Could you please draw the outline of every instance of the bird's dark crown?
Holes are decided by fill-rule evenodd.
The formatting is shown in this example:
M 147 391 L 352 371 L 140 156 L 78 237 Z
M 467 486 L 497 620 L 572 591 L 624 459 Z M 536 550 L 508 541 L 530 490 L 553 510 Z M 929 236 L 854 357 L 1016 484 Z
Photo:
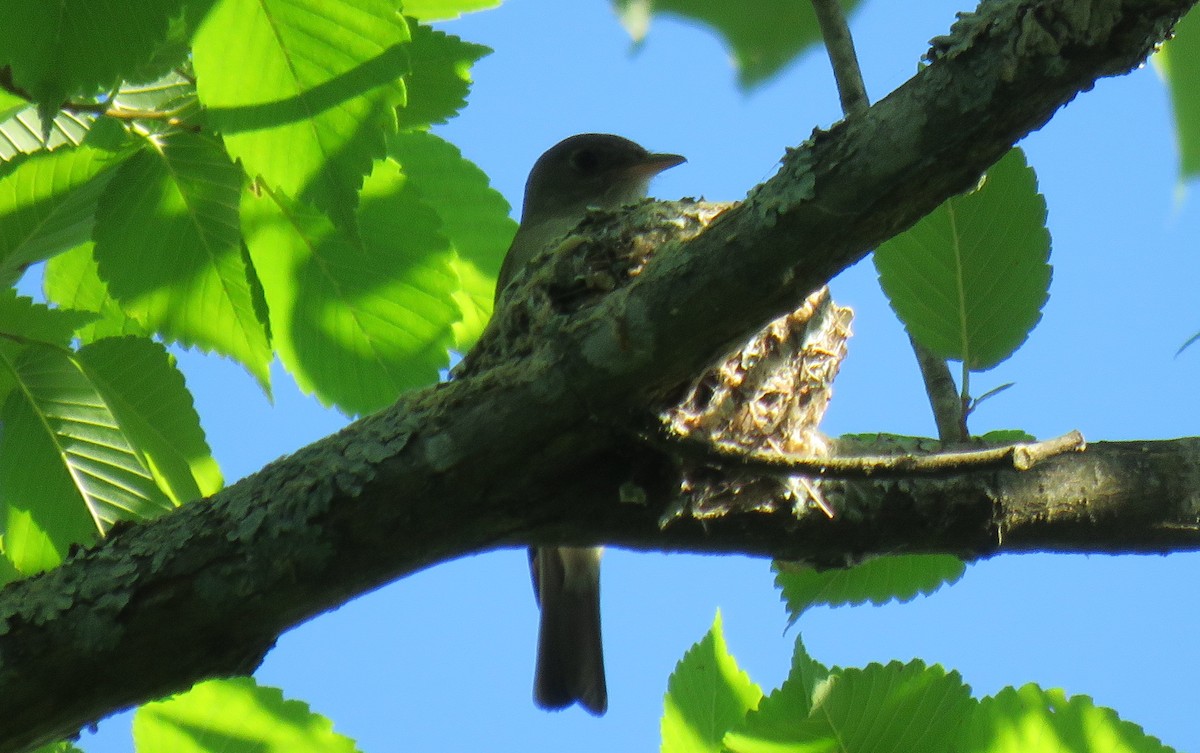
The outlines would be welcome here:
M 662 170 L 685 161 L 677 155 L 651 153 L 633 141 L 612 134 L 580 134 L 563 140 L 545 152 L 534 165 L 526 185 L 522 221 L 552 215 L 581 214 L 591 207 L 613 208 L 643 196 L 649 179 Z

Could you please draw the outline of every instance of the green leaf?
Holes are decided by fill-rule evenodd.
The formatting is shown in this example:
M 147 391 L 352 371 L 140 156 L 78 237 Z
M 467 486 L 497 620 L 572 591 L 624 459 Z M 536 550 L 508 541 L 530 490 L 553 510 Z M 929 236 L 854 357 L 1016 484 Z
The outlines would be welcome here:
M 1067 697 L 1061 689 L 1044 690 L 1031 683 L 1018 689 L 1005 688 L 998 695 L 981 700 L 959 748 L 974 753 L 1058 753 L 1062 751 L 1119 751 L 1123 753 L 1169 753 L 1173 750 L 1132 723 L 1120 720 L 1114 710 L 1096 706 L 1085 696 Z
M 45 110 L 56 111 L 64 100 L 81 94 L 86 96 L 113 87 L 122 79 L 137 78 L 148 70 L 148 63 L 167 42 L 172 19 L 181 14 L 183 0 L 65 0 L 49 3 L 38 0 L 6 0 L 4 23 L 0 23 L 0 67 L 11 64 L 14 83 L 29 93 Z
M 29 297 L 18 296 L 14 288 L 0 290 L 0 334 L 4 335 L 0 342 L 14 341 L 19 342 L 34 341 L 66 347 L 79 329 L 95 319 L 95 315 L 88 312 L 57 309 L 33 302 Z
M 43 511 L 30 509 L 14 504 L 0 503 L 0 530 L 4 531 L 6 570 L 16 572 L 19 577 L 49 570 L 62 563 L 65 554 L 46 529 L 56 529 L 69 542 L 74 541 L 85 543 L 94 540 L 97 534 L 90 521 L 83 521 L 77 531 L 62 531 L 64 521 L 55 519 L 41 520 L 45 515 Z M 78 521 L 69 520 L 65 524 L 71 525 Z
M 83 144 L 113 152 L 123 152 L 127 155 L 133 153 L 133 149 L 126 149 L 135 145 L 134 138 L 124 124 L 115 117 L 102 117 L 91 122 L 90 127 L 85 136 Z M 139 128 L 145 127 L 139 124 Z
M 1200 174 L 1200 93 L 1195 85 L 1200 73 L 1200 13 L 1189 13 L 1175 26 L 1173 38 L 1165 42 L 1153 59 L 1157 63 L 1167 82 L 1175 115 L 1176 141 L 1179 151 L 1180 171 L 1183 179 L 1190 179 Z
M 5 546 L 4 535 L 0 532 L 0 587 L 21 577 L 21 573 L 12 562 Z M 53 566 L 53 563 L 44 568 L 36 568 L 39 569 L 46 569 Z
M 33 753 L 82 753 L 82 750 L 69 741 L 60 741 L 53 743 L 49 743 L 34 750 Z
M 183 376 L 163 345 L 138 336 L 102 339 L 78 351 L 78 361 L 117 419 L 124 433 L 138 450 L 160 488 L 178 505 L 217 492 L 223 485 L 220 471 L 207 443 Z
M 82 343 L 88 343 L 102 338 L 129 335 L 149 335 L 150 331 L 129 315 L 109 293 L 106 284 L 99 276 L 99 270 L 93 255 L 94 243 L 88 242 L 71 250 L 53 257 L 46 264 L 43 276 L 43 289 L 47 299 L 64 308 L 95 313 L 98 318 L 93 322 L 78 329 L 75 333 Z
M 1037 440 L 1037 438 L 1025 431 L 1012 429 L 1008 430 L 1001 429 L 990 431 L 977 438 L 987 443 L 998 444 L 1009 444 L 1023 442 L 1032 442 Z
M 776 582 L 790 615 L 789 624 L 794 623 L 805 610 L 815 605 L 837 606 L 867 602 L 879 604 L 894 600 L 904 602 L 913 599 L 918 593 L 929 594 L 946 584 L 958 580 L 965 571 L 964 563 L 952 555 L 898 555 L 877 557 L 849 568 L 819 571 L 809 566 L 790 562 L 775 562 Z
M 874 455 L 883 454 L 913 454 L 937 452 L 944 449 L 942 443 L 934 438 L 895 434 L 883 432 L 851 433 L 840 435 L 837 440 L 848 445 L 846 452 L 852 454 Z
M 114 117 L 106 117 L 90 112 L 58 111 L 50 124 L 48 139 L 44 137 L 46 129 L 37 107 L 26 107 L 9 115 L 0 112 L 0 162 L 7 161 L 18 155 L 56 149 L 65 145 L 77 146 L 83 144 L 114 151 L 122 148 L 131 140 L 123 123 Z M 140 118 L 137 125 L 143 132 L 160 132 L 177 128 L 176 122 L 188 120 L 199 111 L 194 84 L 173 70 L 156 81 L 143 84 L 123 84 L 107 103 L 110 112 L 124 111 L 127 116 L 132 110 L 173 114 L 172 120 L 161 118 Z
M 121 165 L 121 159 L 109 152 L 82 146 L 21 157 L 9 163 L 0 179 L 0 280 L 16 280 L 28 265 L 86 241 L 91 236 L 98 199 L 116 172 L 113 168 Z
M 353 740 L 334 732 L 330 719 L 313 712 L 304 702 L 284 699 L 280 689 L 257 685 L 251 677 L 202 681 L 187 691 L 164 700 L 145 704 L 138 709 L 133 719 L 133 733 L 136 750 L 146 753 L 158 752 L 183 753 L 265 753 L 272 752 L 303 753 L 358 753 Z
M 880 280 L 894 310 L 916 340 L 942 357 L 959 360 L 972 370 L 987 370 L 1007 358 L 1019 347 L 1039 320 L 1047 297 L 1052 272 L 1048 260 L 1051 240 L 1046 225 L 1046 204 L 1037 190 L 1036 176 L 1016 147 L 990 169 L 978 189 L 948 200 L 909 230 L 883 244 L 873 255 Z
M 976 704 L 957 673 L 946 674 L 941 668 L 916 661 L 903 665 L 896 661 L 884 667 L 875 663 L 863 669 L 847 669 L 833 674 L 820 687 L 819 697 L 813 699 L 811 711 L 806 714 L 803 705 L 764 702 L 761 711 L 748 717 L 745 726 L 725 736 L 724 745 L 735 753 L 854 753 L 861 752 L 882 753 L 956 753 L 962 750 L 961 735 Z
M 491 52 L 490 48 L 466 42 L 459 38 L 416 23 L 412 28 L 412 39 L 409 49 L 412 69 L 406 78 L 407 102 L 397 113 L 401 129 L 424 129 L 431 125 L 444 123 L 455 116 L 465 105 L 471 82 L 470 69 L 473 64 Z
M 142 61 L 134 72 L 123 77 L 122 89 L 130 85 L 156 81 L 177 71 L 190 68 L 190 61 L 192 40 L 198 24 L 208 13 L 216 0 L 181 0 L 179 13 L 171 16 L 168 23 L 166 34 L 149 56 Z
M 700 753 L 704 751 L 720 752 L 722 736 L 758 705 L 763 693 L 737 665 L 736 660 L 729 653 L 724 640 L 721 617 L 718 611 L 711 629 L 701 641 L 691 647 L 677 665 L 668 682 L 664 713 L 661 723 L 662 753 Z
M 732 3 L 715 0 L 613 0 L 621 22 L 635 42 L 640 43 L 646 35 L 652 15 L 672 16 L 712 28 L 730 49 L 741 87 L 747 89 L 766 82 L 807 49 L 821 41 L 821 36 L 816 17 L 808 2 L 780 3 L 775 0 L 748 0 Z M 847 15 L 860 4 L 861 0 L 842 0 L 841 4 Z
M 0 413 L 5 432 L 0 433 L 0 499 L 4 507 L 6 544 L 17 568 L 26 574 L 57 563 L 71 544 L 90 541 L 118 520 L 147 519 L 173 507 L 160 490 L 104 398 L 69 351 L 56 346 L 33 342 L 22 346 L 8 345 L 0 349 L 0 380 L 8 385 L 7 396 Z
M 140 117 L 137 121 L 138 133 L 167 133 L 180 129 L 180 123 L 196 126 L 201 116 L 201 110 L 194 80 L 186 69 L 172 70 L 155 80 L 147 83 L 124 83 L 111 99 L 109 111 L 126 117 L 139 113 L 152 113 L 160 116 L 156 118 Z M 100 123 L 118 123 L 115 117 L 101 118 Z
M 56 149 L 64 145 L 77 146 L 83 142 L 96 118 L 95 114 L 60 112 L 51 121 L 48 139 L 44 137 L 46 127 L 36 107 L 26 107 L 5 117 L 0 122 L 0 162 L 7 162 L 18 155 Z
M 185 131 L 151 139 L 148 146 L 122 165 L 98 204 L 95 234 L 95 257 L 110 293 L 143 325 L 176 342 L 218 352 L 239 361 L 268 391 L 270 348 L 266 333 L 255 309 L 239 227 L 239 198 L 243 175 L 214 138 Z
M 266 190 L 260 200 L 248 192 L 243 203 L 245 237 L 271 313 L 272 333 L 279 358 L 305 391 L 350 413 L 367 413 L 392 403 L 401 391 L 435 382 L 440 368 L 447 366 L 452 324 L 459 318 L 452 296 L 459 286 L 450 265 L 455 256 L 446 239 L 438 233 L 437 217 L 410 189 L 395 162 L 383 161 L 364 184 L 359 238 L 335 227 L 326 216 L 307 205 Z
M 2 131 L 2 124 L 10 118 L 29 107 L 29 102 L 24 98 L 0 87 L 0 131 Z
M 405 0 L 403 7 L 404 13 L 421 21 L 426 22 L 456 19 L 464 14 L 494 8 L 501 4 L 501 0 Z
M 112 98 L 113 108 L 117 110 L 130 109 L 134 110 L 157 111 L 195 110 L 199 108 L 195 83 L 174 69 L 152 82 L 123 84 Z
M 807 717 L 812 710 L 819 693 L 830 681 L 831 670 L 810 657 L 798 636 L 795 643 L 789 676 L 779 688 L 763 698 L 756 709 L 749 712 L 745 719 L 731 731 L 731 735 L 754 738 L 759 740 L 774 739 L 786 739 L 795 721 Z
M 408 25 L 389 0 L 220 0 L 198 29 L 193 48 L 199 96 L 207 108 L 207 121 L 223 134 L 230 154 L 240 159 L 251 176 L 262 176 L 268 186 L 326 209 L 340 226 L 352 222 L 357 190 L 375 159 L 383 156 L 385 133 L 395 131 L 395 107 L 404 103 L 403 75 L 407 72 Z
M 491 314 L 496 278 L 504 255 L 518 226 L 509 216 L 510 206 L 500 193 L 491 187 L 486 174 L 471 162 L 463 158 L 457 148 L 436 136 L 423 132 L 404 132 L 389 138 L 389 154 L 398 162 L 422 201 L 437 212 L 442 222 L 442 233 L 448 237 L 456 253 L 453 265 L 461 286 L 453 295 L 462 315 L 462 320 L 454 325 L 455 347 L 464 352 L 477 339 Z

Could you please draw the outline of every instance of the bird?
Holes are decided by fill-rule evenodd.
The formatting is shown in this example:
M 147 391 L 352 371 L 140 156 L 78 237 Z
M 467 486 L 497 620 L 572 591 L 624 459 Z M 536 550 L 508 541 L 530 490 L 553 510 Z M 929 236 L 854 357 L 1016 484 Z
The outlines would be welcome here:
M 568 137 L 550 148 L 535 163 L 526 182 L 520 224 L 499 271 L 495 306 L 500 307 L 505 289 L 543 247 L 574 229 L 592 209 L 615 209 L 646 197 L 650 180 L 659 173 L 686 161 L 682 155 L 651 152 L 631 140 L 611 134 L 589 133 Z M 608 703 L 601 635 L 599 592 L 601 547 L 538 546 L 529 549 L 530 570 L 540 614 L 533 701 L 546 710 L 564 709 L 577 703 L 597 717 L 606 713 Z

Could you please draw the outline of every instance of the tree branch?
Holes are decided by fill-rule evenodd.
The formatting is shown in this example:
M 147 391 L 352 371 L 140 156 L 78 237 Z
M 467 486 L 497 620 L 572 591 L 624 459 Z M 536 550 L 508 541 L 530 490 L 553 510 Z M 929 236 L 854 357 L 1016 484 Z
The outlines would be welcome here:
M 765 452 L 746 453 L 712 445 L 698 440 L 666 441 L 658 443 L 659 449 L 696 461 L 703 461 L 776 475 L 793 474 L 830 479 L 910 478 L 920 476 L 948 477 L 983 470 L 1030 470 L 1038 463 L 1063 453 L 1085 451 L 1086 444 L 1081 433 L 1073 431 L 1050 440 L 983 447 L 976 449 L 933 452 L 927 446 L 918 452 L 907 448 L 898 452 L 864 455 L 861 447 L 850 447 L 848 442 L 840 442 L 837 454 L 827 457 L 795 457 Z
M 838 0 L 811 0 L 835 77 L 843 113 L 847 115 L 866 110 L 870 104 L 859 65 L 850 29 Z
M 1084 5 L 1068 0 L 994 0 L 957 23 L 951 36 L 937 40 L 932 64 L 881 102 L 789 152 L 779 173 L 687 244 L 664 249 L 630 284 L 590 306 L 538 323 L 547 336 L 485 372 L 405 396 L 393 407 L 272 464 L 217 495 L 148 524 L 121 527 L 99 546 L 75 553 L 55 571 L 11 584 L 0 592 L 0 750 L 17 750 L 62 737 L 112 711 L 186 687 L 201 678 L 250 672 L 281 631 L 390 580 L 464 553 L 532 542 L 609 543 L 639 548 L 737 551 L 829 564 L 872 552 L 949 551 L 971 559 L 1004 550 L 1163 551 L 1198 545 L 1200 440 L 1092 445 L 1086 453 L 1058 456 L 1025 473 L 1007 471 L 943 480 L 826 483 L 822 491 L 839 509 L 857 511 L 834 520 L 781 508 L 731 514 L 701 523 L 684 517 L 660 530 L 659 518 L 671 498 L 670 458 L 635 446 L 615 427 L 639 415 L 873 247 L 967 186 L 1014 143 L 1099 77 L 1134 69 L 1191 4 L 1191 0 L 1109 0 Z M 613 504 L 617 499 L 646 499 L 648 504 Z

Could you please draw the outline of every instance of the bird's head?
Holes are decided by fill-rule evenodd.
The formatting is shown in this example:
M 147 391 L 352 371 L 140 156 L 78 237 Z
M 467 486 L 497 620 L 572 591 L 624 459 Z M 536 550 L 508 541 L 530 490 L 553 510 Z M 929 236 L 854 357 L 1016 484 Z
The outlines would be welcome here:
M 611 134 L 580 134 L 563 140 L 544 153 L 536 162 L 526 184 L 522 223 L 553 217 L 582 216 L 590 208 L 616 208 L 645 196 L 650 179 L 660 172 L 686 161 L 681 155 L 649 152 L 635 142 Z

